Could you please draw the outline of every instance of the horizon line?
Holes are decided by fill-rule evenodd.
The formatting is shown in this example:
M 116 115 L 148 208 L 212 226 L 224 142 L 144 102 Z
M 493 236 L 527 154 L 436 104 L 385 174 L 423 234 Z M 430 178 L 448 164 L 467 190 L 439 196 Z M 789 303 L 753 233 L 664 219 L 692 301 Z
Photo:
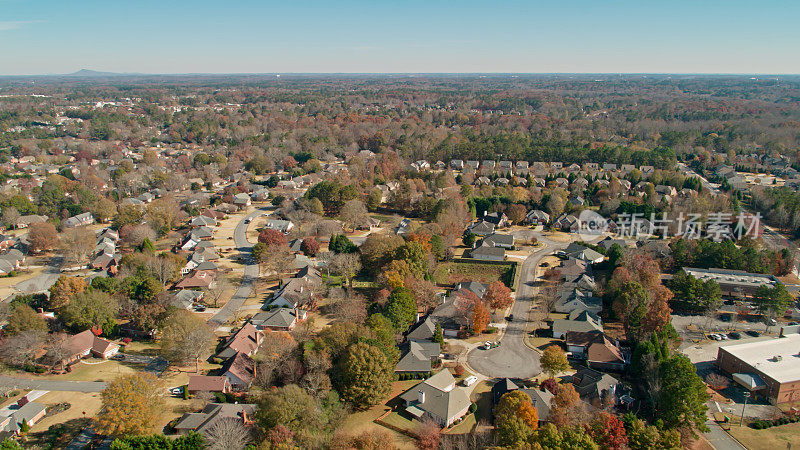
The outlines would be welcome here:
M 87 69 L 81 69 L 75 72 L 67 73 L 24 74 L 0 74 L 1 78 L 52 77 L 97 78 L 117 76 L 121 77 L 172 76 L 280 76 L 304 75 L 323 76 L 426 76 L 441 75 L 458 76 L 470 75 L 487 76 L 538 76 L 547 75 L 554 76 L 589 75 L 606 76 L 756 76 L 762 77 L 771 76 L 800 76 L 800 72 L 795 73 L 789 72 L 780 73 L 758 72 L 433 72 L 350 72 L 344 71 L 330 72 L 182 72 L 147 73 L 143 72 L 116 72 Z

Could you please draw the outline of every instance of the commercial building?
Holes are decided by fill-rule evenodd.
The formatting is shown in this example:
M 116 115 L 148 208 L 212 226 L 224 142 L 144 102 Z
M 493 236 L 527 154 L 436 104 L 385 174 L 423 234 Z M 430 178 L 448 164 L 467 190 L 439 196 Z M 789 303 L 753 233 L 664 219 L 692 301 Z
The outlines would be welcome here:
M 748 298 L 753 297 L 757 288 L 763 285 L 769 286 L 773 286 L 780 283 L 773 275 L 750 273 L 744 271 L 710 268 L 712 269 L 684 268 L 685 272 L 702 281 L 713 280 L 719 284 L 723 297 L 734 298 Z
M 755 394 L 766 397 L 773 404 L 785 403 L 800 400 L 800 334 L 790 334 L 780 338 L 723 346 L 718 349 L 717 364 L 720 370 L 731 375 L 734 381 Z

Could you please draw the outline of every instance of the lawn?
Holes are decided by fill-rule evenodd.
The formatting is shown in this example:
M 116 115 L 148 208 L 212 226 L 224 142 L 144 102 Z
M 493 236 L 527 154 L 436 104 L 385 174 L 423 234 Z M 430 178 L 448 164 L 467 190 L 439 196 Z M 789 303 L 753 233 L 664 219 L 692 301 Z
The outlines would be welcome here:
M 405 435 L 382 426 L 374 422 L 379 417 L 397 403 L 396 397 L 420 382 L 420 380 L 410 380 L 406 381 L 393 382 L 393 390 L 387 403 L 377 405 L 365 411 L 355 412 L 346 417 L 339 428 L 342 432 L 348 435 L 353 435 L 361 433 L 365 431 L 374 430 L 388 431 L 393 438 L 396 446 L 400 449 L 415 449 L 414 440 Z
M 491 420 L 492 408 L 491 387 L 490 383 L 484 380 L 477 385 L 472 392 L 471 397 L 472 402 L 477 404 L 477 409 L 475 413 L 467 415 L 462 422 L 454 426 L 447 431 L 448 434 L 465 434 L 474 431 L 479 422 L 484 419 L 487 421 Z
M 507 285 L 511 283 L 511 274 L 513 274 L 513 264 L 491 264 L 473 263 L 449 262 L 438 265 L 434 273 L 434 282 L 442 284 L 451 284 L 463 281 L 476 281 L 487 284 L 496 281 L 504 281 Z
M 800 446 L 800 423 L 792 423 L 790 424 L 782 425 L 763 430 L 756 430 L 747 426 L 740 427 L 734 424 L 730 430 L 730 434 L 737 439 L 746 447 L 750 450 L 774 450 L 787 448 L 790 443 L 792 448 L 796 448 Z

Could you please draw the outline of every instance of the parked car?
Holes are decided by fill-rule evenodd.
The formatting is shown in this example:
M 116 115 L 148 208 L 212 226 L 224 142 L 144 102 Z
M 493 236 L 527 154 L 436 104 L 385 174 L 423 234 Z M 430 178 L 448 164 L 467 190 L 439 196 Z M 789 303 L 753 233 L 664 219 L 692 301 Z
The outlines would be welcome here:
M 488 350 L 492 348 L 492 343 L 490 341 L 486 341 L 483 346 L 484 349 Z
M 738 332 L 732 332 L 727 335 L 732 339 L 737 340 L 741 338 L 741 334 Z
M 511 314 L 506 318 L 508 320 L 506 321 L 512 322 L 514 320 L 514 316 L 515 315 Z
M 463 385 L 466 386 L 470 386 L 476 382 L 477 382 L 477 377 L 475 376 L 469 376 L 463 380 Z
M 746 333 L 751 336 L 754 337 L 759 337 L 760 335 L 760 333 L 758 331 L 754 330 L 747 330 Z
M 251 222 L 251 218 L 246 218 L 244 221 L 245 224 L 250 224 Z
M 169 392 L 173 395 L 181 395 L 183 392 L 183 386 L 178 386 L 180 387 L 177 387 L 169 389 Z

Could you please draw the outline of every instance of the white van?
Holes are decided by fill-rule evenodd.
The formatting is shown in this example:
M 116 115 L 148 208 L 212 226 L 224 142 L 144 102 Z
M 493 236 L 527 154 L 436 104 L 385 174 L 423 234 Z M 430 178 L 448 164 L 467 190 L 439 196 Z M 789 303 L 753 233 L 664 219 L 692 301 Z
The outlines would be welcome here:
M 477 382 L 477 377 L 475 376 L 470 376 L 466 378 L 463 381 L 464 386 L 470 386 L 476 382 Z

